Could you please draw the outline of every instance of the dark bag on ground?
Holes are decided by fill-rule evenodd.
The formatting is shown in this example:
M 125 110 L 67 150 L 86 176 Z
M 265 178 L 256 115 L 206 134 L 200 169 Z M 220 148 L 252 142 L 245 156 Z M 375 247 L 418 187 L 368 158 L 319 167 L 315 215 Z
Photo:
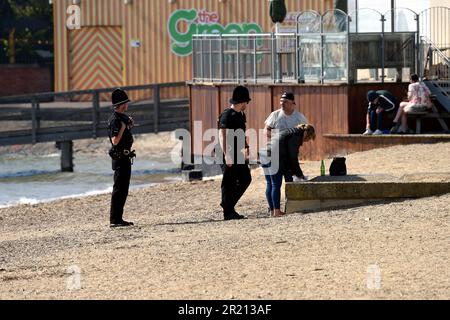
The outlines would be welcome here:
M 343 176 L 347 175 L 346 160 L 346 158 L 342 157 L 336 157 L 338 158 L 333 158 L 333 160 L 330 166 L 329 172 L 330 170 L 330 176 Z

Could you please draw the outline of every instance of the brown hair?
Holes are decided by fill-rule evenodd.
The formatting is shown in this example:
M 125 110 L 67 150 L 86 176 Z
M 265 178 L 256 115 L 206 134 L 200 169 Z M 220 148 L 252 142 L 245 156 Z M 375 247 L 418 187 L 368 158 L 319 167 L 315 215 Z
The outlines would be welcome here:
M 308 137 L 312 140 L 315 140 L 316 136 L 315 129 L 312 125 L 308 124 L 301 124 L 296 127 L 304 131 L 304 138 Z

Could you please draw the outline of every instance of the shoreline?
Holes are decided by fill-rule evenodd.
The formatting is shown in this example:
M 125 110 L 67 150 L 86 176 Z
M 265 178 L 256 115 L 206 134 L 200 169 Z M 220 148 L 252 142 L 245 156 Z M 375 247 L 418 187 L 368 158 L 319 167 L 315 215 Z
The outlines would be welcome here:
M 34 145 L 13 146 L 0 148 L 0 169 L 4 173 L 0 179 L 0 186 L 7 188 L 7 192 L 1 198 L 0 209 L 22 205 L 33 205 L 74 198 L 81 198 L 92 195 L 110 193 L 112 188 L 114 172 L 110 169 L 111 161 L 105 150 L 109 147 L 109 141 L 88 139 L 74 142 L 74 158 L 75 172 L 66 174 L 61 172 L 59 166 L 60 153 L 52 142 Z M 140 152 L 139 156 L 141 161 L 137 163 L 134 169 L 134 182 L 132 176 L 132 189 L 141 188 L 159 183 L 170 183 L 181 179 L 181 171 L 176 164 L 172 164 L 171 153 L 178 145 L 178 141 L 172 140 L 172 131 L 157 134 L 140 135 L 136 137 L 136 143 Z M 74 189 L 64 182 L 66 178 L 76 184 Z M 99 174 L 99 180 L 93 180 L 88 177 L 92 174 Z M 50 189 L 53 185 L 63 187 L 54 191 Z M 39 192 L 40 188 L 47 191 Z

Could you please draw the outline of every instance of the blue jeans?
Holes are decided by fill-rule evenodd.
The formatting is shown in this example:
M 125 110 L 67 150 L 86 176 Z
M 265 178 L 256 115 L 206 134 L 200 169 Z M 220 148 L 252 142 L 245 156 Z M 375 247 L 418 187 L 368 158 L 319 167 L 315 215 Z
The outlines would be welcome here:
M 283 175 L 280 173 L 278 173 L 274 175 L 265 175 L 266 181 L 266 196 L 270 209 L 270 210 L 279 209 L 280 209 L 281 194 L 281 190 Z
M 384 111 L 377 114 L 375 109 L 373 110 L 369 110 L 370 128 L 373 131 L 377 130 L 382 130 L 383 126 L 383 117 Z

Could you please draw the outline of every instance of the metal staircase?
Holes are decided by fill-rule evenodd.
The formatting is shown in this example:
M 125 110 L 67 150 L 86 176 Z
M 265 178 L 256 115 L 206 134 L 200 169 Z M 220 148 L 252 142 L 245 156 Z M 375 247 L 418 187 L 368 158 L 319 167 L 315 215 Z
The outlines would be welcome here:
M 422 65 L 420 69 L 422 73 L 421 76 L 433 95 L 436 97 L 436 101 L 448 112 L 450 112 L 450 58 L 431 41 L 425 37 L 421 37 L 421 41 L 420 60 Z

